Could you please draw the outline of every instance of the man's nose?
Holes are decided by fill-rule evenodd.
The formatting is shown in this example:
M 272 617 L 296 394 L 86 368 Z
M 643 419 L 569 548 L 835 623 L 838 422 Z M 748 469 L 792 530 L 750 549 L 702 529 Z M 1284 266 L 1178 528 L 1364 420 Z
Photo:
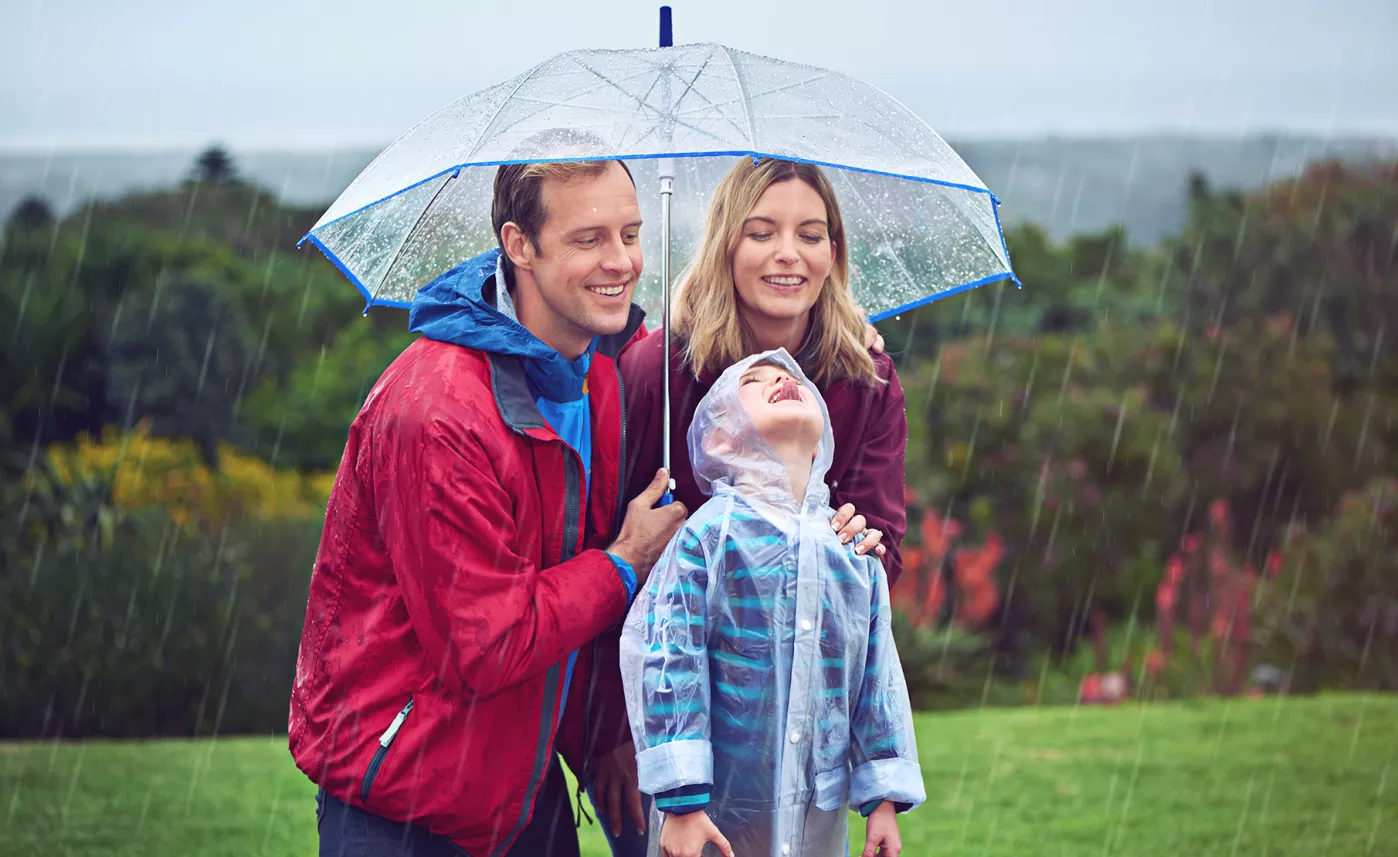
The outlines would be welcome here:
M 614 236 L 606 243 L 606 252 L 602 261 L 602 265 L 607 271 L 617 273 L 618 275 L 629 276 L 635 269 L 629 249 L 619 236 Z

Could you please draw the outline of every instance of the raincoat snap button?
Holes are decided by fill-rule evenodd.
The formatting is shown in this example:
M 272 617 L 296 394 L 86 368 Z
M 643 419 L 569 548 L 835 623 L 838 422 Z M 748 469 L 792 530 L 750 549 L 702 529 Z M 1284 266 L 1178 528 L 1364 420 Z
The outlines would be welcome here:
M 791 852 L 791 847 L 789 843 L 787 843 L 782 845 L 782 855 L 789 855 Z
M 809 620 L 801 620 L 800 626 L 803 631 L 811 631 L 813 628 L 813 623 Z
M 790 743 L 794 744 L 799 743 L 801 737 L 799 732 L 792 732 L 789 737 Z

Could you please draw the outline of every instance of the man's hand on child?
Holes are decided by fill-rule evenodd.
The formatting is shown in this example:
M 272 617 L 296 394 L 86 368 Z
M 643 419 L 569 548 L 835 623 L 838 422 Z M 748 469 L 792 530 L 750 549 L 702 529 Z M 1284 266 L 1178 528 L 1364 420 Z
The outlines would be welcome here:
M 872 551 L 875 556 L 881 557 L 885 555 L 887 549 L 881 544 L 882 534 L 880 530 L 868 528 L 867 521 L 864 516 L 857 514 L 853 504 L 847 503 L 841 506 L 832 522 L 832 528 L 836 530 L 842 544 L 847 544 L 857 539 L 856 553 L 863 555 Z
M 614 837 L 622 836 L 623 814 L 623 803 L 639 835 L 645 835 L 646 821 L 641 794 L 638 789 L 638 781 L 634 742 L 628 741 L 610 753 L 603 755 L 594 762 L 593 788 L 595 796 L 603 803 L 601 808 L 606 814 Z
M 683 504 L 677 501 L 665 506 L 653 508 L 665 492 L 669 482 L 669 474 L 661 467 L 650 485 L 628 504 L 626 515 L 616 541 L 606 550 L 629 563 L 637 576 L 638 586 L 644 585 L 652 567 L 674 534 L 689 515 Z
M 662 825 L 660 837 L 660 846 L 662 857 L 700 857 L 706 843 L 713 842 L 725 857 L 734 857 L 731 845 L 703 810 L 683 814 L 667 814 Z
M 884 801 L 868 817 L 866 829 L 866 841 L 861 857 L 898 857 L 902 848 L 901 838 L 897 822 L 895 806 L 892 802 Z

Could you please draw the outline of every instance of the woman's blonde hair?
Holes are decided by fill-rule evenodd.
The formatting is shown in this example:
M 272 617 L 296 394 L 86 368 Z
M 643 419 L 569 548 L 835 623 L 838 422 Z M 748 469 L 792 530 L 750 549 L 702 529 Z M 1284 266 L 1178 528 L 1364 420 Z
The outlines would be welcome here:
M 848 378 L 870 384 L 886 382 L 876 376 L 875 365 L 863 342 L 866 317 L 854 301 L 850 285 L 847 246 L 840 210 L 831 184 L 817 166 L 774 159 L 755 160 L 746 156 L 721 179 L 711 201 L 703 237 L 694 259 L 679 278 L 672 319 L 675 336 L 684 346 L 686 359 L 696 376 L 716 374 L 758 350 L 751 331 L 739 312 L 731 261 L 749 213 L 770 185 L 789 180 L 802 180 L 819 194 L 826 208 L 829 236 L 835 247 L 835 262 L 812 307 L 805 341 L 797 358 L 802 370 L 819 386 Z

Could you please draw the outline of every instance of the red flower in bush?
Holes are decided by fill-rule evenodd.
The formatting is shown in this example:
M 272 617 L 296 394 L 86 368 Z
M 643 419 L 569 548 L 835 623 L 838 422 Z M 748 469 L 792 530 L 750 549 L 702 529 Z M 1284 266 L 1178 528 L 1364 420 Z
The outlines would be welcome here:
M 1227 525 L 1230 515 L 1227 501 L 1222 499 L 1215 499 L 1210 505 L 1209 513 L 1211 521 L 1216 525 Z
M 1157 587 L 1156 594 L 1156 603 L 1158 611 L 1163 614 L 1168 613 L 1173 609 L 1177 599 L 1177 595 L 1175 587 L 1167 583 L 1162 583 Z
M 1165 567 L 1164 580 L 1173 586 L 1177 584 L 1183 578 L 1184 570 L 1184 562 L 1182 558 L 1177 555 L 1172 555 L 1167 561 Z

